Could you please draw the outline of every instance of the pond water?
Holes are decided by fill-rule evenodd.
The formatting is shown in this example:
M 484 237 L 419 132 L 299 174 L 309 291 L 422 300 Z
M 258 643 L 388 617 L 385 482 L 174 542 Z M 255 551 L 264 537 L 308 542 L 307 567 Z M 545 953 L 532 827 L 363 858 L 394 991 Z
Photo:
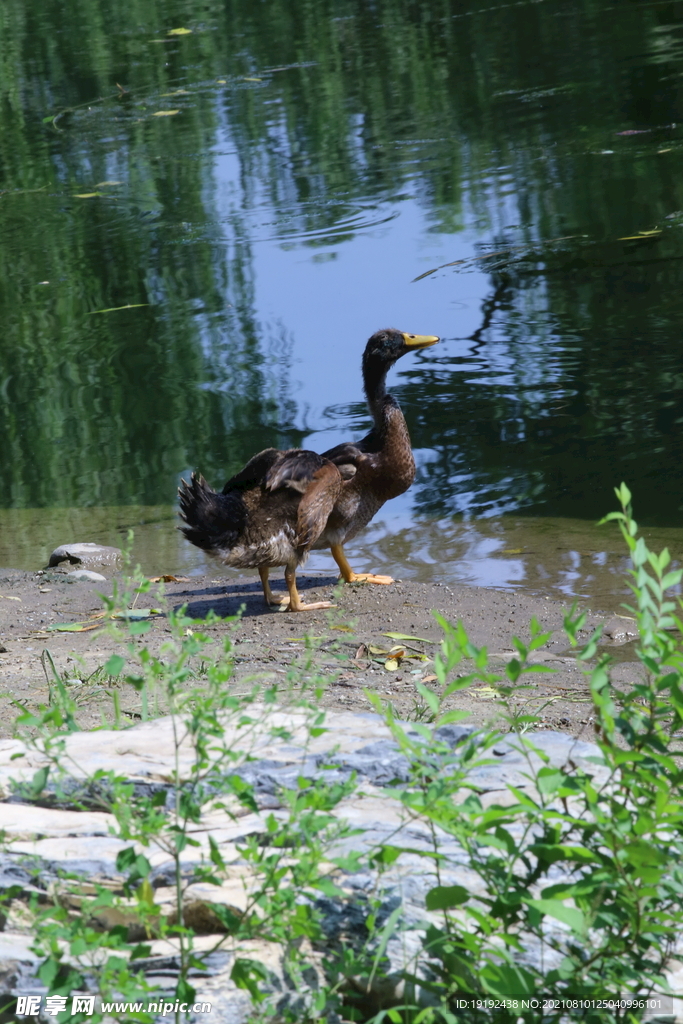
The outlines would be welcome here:
M 106 2 L 5 0 L 0 38 L 0 431 L 0 564 L 37 569 L 55 545 L 74 539 L 119 543 L 130 525 L 136 530 L 134 555 L 148 572 L 205 571 L 206 563 L 174 529 L 178 480 L 197 467 L 217 487 L 261 447 L 297 445 L 322 450 L 368 429 L 358 366 L 366 338 L 382 325 L 443 337 L 440 346 L 400 361 L 389 381 L 408 419 L 419 468 L 415 487 L 387 507 L 349 550 L 356 569 L 390 570 L 397 576 L 523 587 L 615 605 L 622 599 L 624 556 L 614 528 L 594 525 L 615 503 L 613 487 L 626 479 L 648 536 L 679 559 L 683 550 L 683 3 L 431 1 L 291 0 L 141 1 L 129 9 Z M 320 552 L 308 566 L 331 573 L 332 558 Z

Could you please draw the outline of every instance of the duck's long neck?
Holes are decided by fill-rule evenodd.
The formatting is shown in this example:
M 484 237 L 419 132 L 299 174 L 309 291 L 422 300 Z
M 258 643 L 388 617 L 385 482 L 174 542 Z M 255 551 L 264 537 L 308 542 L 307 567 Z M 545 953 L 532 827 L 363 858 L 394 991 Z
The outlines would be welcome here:
M 385 364 L 363 362 L 363 377 L 364 389 L 368 405 L 377 429 L 382 429 L 385 417 L 385 400 L 387 396 L 386 379 L 389 367 Z
M 407 425 L 397 401 L 386 391 L 386 378 L 389 366 L 375 363 L 368 365 L 364 363 L 363 370 L 364 389 L 375 425 L 364 442 L 366 451 L 374 451 L 378 456 L 375 466 L 372 485 L 374 495 L 383 502 L 404 492 L 409 488 L 415 478 L 415 465 Z

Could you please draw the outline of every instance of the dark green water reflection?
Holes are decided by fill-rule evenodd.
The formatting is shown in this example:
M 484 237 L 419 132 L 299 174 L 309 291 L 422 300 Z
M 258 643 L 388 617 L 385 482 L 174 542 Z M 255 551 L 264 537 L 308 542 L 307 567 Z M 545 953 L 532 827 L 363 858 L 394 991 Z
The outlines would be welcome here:
M 683 3 L 429 1 L 291 0 L 134 3 L 4 0 L 0 16 L 0 415 L 4 561 L 24 564 L 24 544 L 41 551 L 47 541 L 32 510 L 171 506 L 179 476 L 197 466 L 218 485 L 256 450 L 271 444 L 325 446 L 367 427 L 357 367 L 365 338 L 383 324 L 443 336 L 442 347 L 400 365 L 393 379 L 420 456 L 419 481 L 392 513 L 403 523 L 510 515 L 592 520 L 614 506 L 612 487 L 625 478 L 633 491 L 638 516 L 676 544 L 683 508 Z M 115 512 L 88 520 L 100 539 L 117 526 Z M 65 534 L 78 521 L 64 511 Z

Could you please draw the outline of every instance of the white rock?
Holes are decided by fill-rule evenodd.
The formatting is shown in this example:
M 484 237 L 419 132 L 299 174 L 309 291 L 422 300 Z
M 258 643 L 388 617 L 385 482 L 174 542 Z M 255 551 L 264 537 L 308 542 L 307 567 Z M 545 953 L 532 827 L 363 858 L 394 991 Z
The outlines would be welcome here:
M 41 807 L 33 805 L 10 803 L 0 803 L 0 829 L 13 837 L 28 839 L 79 835 L 84 836 L 106 836 L 110 834 L 115 824 L 114 815 L 103 812 L 87 811 L 85 812 Z
M 117 548 L 89 542 L 59 545 L 52 553 L 49 560 L 49 568 L 66 561 L 72 564 L 87 565 L 115 565 L 121 557 L 121 551 Z
M 68 576 L 78 580 L 101 581 L 106 581 L 106 577 L 99 573 L 84 569 L 80 569 L 67 573 Z

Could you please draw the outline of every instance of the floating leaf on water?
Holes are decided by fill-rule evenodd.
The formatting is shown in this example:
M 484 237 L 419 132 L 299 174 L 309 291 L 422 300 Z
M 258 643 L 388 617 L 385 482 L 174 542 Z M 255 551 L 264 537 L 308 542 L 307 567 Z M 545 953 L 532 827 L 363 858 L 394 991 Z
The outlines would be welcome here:
M 669 148 L 665 148 L 657 150 L 657 153 L 660 154 L 666 153 L 672 151 L 672 147 L 667 147 Z
M 96 184 L 95 188 L 105 187 L 109 187 L 122 185 L 123 183 L 122 181 L 108 180 Z
M 182 27 L 178 27 L 180 28 L 175 28 L 168 31 L 167 35 L 172 36 L 180 36 L 190 34 L 192 34 L 192 30 Z
M 167 116 L 172 116 L 176 115 L 180 112 L 179 109 L 174 109 L 172 110 L 162 110 L 154 112 L 152 116 L 160 116 L 158 117 Z
M 73 196 L 76 198 L 84 198 L 82 199 L 88 198 L 97 197 L 103 194 L 97 192 L 90 192 L 92 193 L 76 194 Z
M 524 548 L 507 548 L 503 549 L 501 553 L 506 554 L 520 554 L 524 552 Z
M 632 236 L 621 236 L 616 240 L 644 240 L 652 238 L 652 236 L 661 234 L 661 229 L 654 229 L 654 230 L 642 232 L 636 235 Z
M 184 89 L 180 88 L 170 92 L 162 93 L 160 97 L 168 97 L 178 95 L 188 95 L 191 93 Z
M 92 311 L 88 315 L 108 313 L 121 310 L 128 309 L 138 308 L 149 305 L 149 303 L 139 303 L 137 304 L 128 304 L 123 306 L 117 307 L 113 307 Z
M 426 638 L 422 638 L 405 634 L 398 632 L 387 632 L 380 634 L 397 640 L 412 641 L 417 641 L 434 645 L 435 641 Z
M 244 77 L 243 80 L 247 82 L 262 82 L 263 80 L 262 78 L 250 77 Z
M 215 81 L 218 84 L 227 84 L 227 81 L 223 79 L 219 79 Z

